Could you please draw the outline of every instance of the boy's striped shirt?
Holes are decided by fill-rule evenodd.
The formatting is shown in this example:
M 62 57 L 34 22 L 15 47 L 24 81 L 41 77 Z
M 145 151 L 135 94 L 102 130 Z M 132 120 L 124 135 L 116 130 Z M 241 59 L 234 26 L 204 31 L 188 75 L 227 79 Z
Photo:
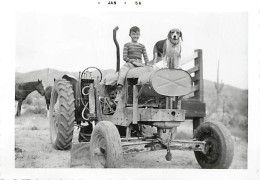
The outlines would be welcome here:
M 139 43 L 137 43 L 129 42 L 124 45 L 123 54 L 123 60 L 127 62 L 131 59 L 137 59 L 142 60 L 142 53 L 143 55 L 145 63 L 147 63 L 149 61 L 148 58 L 145 46 L 143 44 Z

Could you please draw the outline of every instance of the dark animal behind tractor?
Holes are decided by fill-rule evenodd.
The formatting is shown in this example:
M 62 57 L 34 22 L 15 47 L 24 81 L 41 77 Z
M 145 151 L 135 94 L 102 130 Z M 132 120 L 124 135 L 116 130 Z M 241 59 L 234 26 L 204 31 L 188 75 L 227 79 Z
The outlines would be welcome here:
M 44 94 L 46 102 L 47 108 L 49 110 L 50 101 L 51 97 L 52 90 L 52 86 L 47 86 L 45 89 L 45 93 Z
M 42 80 L 38 80 L 38 81 L 29 82 L 21 83 L 16 83 L 15 86 L 15 100 L 18 101 L 17 111 L 16 116 L 20 116 L 22 103 L 30 93 L 36 90 L 37 91 L 43 96 L 44 94 L 44 88 L 42 82 Z

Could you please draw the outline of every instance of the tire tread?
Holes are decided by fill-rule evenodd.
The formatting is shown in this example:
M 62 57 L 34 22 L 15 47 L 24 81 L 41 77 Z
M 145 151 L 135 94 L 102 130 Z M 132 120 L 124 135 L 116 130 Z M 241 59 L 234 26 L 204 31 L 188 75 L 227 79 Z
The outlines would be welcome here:
M 75 107 L 74 102 L 75 100 L 73 91 L 70 82 L 64 79 L 60 79 L 55 81 L 54 90 L 58 92 L 60 102 L 58 102 L 60 107 L 60 116 L 59 123 L 60 121 L 58 128 L 57 137 L 53 144 L 54 148 L 60 150 L 66 150 L 71 148 L 73 135 L 74 128 L 75 114 Z M 52 102 L 50 103 L 55 103 L 53 102 Z

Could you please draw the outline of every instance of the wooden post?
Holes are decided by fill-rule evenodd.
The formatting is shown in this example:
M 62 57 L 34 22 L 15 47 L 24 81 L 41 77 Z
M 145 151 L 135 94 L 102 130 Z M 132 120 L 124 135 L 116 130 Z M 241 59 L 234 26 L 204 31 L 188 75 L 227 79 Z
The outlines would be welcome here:
M 194 51 L 198 53 L 198 57 L 196 58 L 195 59 L 195 66 L 198 65 L 199 69 L 199 70 L 195 72 L 195 76 L 199 76 L 198 81 L 193 82 L 196 84 L 194 84 L 195 86 L 198 85 L 199 89 L 199 90 L 194 93 L 195 97 L 199 99 L 202 102 L 204 102 L 204 95 L 203 78 L 203 66 L 202 51 L 201 49 L 197 49 Z
M 202 50 L 200 49 L 196 49 L 195 52 L 197 52 L 198 56 L 199 57 L 195 58 L 195 66 L 199 65 L 197 66 L 199 67 L 198 71 L 195 72 L 195 76 L 198 76 L 198 80 L 196 81 L 194 81 L 194 85 L 199 87 L 199 90 L 194 92 L 194 95 L 199 101 L 204 102 L 204 94 L 203 77 L 203 63 Z M 195 117 L 194 119 L 193 117 L 193 132 L 204 120 L 204 118 L 199 117 Z
M 204 118 L 196 117 L 194 118 L 193 119 L 193 133 L 195 129 L 203 122 L 204 122 Z

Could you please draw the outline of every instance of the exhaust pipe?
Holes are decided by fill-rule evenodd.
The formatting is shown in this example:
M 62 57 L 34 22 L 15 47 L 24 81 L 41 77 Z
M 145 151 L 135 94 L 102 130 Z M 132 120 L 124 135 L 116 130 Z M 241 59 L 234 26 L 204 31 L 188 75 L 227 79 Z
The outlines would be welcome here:
M 116 26 L 113 31 L 113 39 L 116 46 L 117 61 L 116 68 L 116 72 L 118 72 L 120 68 L 120 50 L 119 45 L 116 38 L 116 33 L 119 28 L 120 27 Z

